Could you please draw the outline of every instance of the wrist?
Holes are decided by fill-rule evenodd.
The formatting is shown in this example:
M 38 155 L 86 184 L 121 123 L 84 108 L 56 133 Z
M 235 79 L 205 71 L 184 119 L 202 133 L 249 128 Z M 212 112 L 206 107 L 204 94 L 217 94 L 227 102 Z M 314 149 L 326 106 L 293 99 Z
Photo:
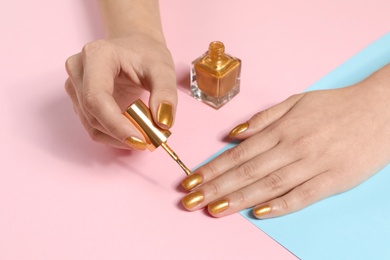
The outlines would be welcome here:
M 149 37 L 165 45 L 166 45 L 165 38 L 162 31 L 156 28 L 149 27 L 144 25 L 139 26 L 135 25 L 133 25 L 126 28 L 118 28 L 115 30 L 111 31 L 107 31 L 107 36 L 106 36 L 108 39 L 133 37 L 137 35 L 141 35 Z
M 147 35 L 161 42 L 165 42 L 162 30 L 158 0 L 117 0 L 113 1 L 109 0 L 100 0 L 99 2 L 100 8 L 104 23 L 107 38 L 120 38 L 135 34 L 140 34 Z

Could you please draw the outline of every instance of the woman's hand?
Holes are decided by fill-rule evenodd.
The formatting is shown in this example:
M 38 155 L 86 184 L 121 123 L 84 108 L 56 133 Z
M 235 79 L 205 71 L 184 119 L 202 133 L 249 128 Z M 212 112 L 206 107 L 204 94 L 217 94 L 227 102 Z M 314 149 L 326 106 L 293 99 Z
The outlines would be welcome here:
M 140 150 L 146 150 L 146 144 L 143 137 L 122 113 L 126 107 L 139 97 L 145 89 L 150 92 L 149 105 L 154 121 L 161 127 L 167 129 L 172 126 L 177 104 L 176 79 L 174 65 L 171 55 L 166 46 L 165 40 L 162 32 L 158 4 L 158 0 L 119 0 L 115 1 L 99 0 L 105 23 L 108 39 L 95 41 L 85 45 L 81 52 L 70 57 L 66 62 L 66 67 L 69 77 L 66 81 L 65 86 L 67 92 L 73 103 L 74 109 L 91 138 L 96 141 L 119 148 L 130 148 Z
M 198 169 L 181 183 L 190 192 L 182 201 L 185 208 L 192 211 L 208 206 L 208 210 L 212 216 L 219 217 L 225 216 L 253 206 L 254 216 L 258 218 L 276 217 L 294 212 L 327 197 L 350 189 L 364 181 L 390 162 L 390 66 L 388 65 L 358 84 L 340 89 L 310 92 L 292 96 L 285 101 L 255 115 L 245 123 L 238 126 L 230 132 L 230 136 L 244 141 Z
M 66 90 L 72 101 L 76 112 L 85 128 L 93 140 L 116 147 L 125 148 L 127 143 L 131 148 L 143 150 L 147 147 L 142 136 L 121 113 L 133 101 L 139 97 L 144 89 L 151 92 L 149 104 L 154 120 L 160 127 L 168 129 L 172 126 L 177 103 L 176 81 L 173 61 L 170 53 L 163 42 L 158 41 L 148 35 L 136 34 L 121 38 L 95 41 L 84 46 L 82 52 L 72 56 L 66 61 L 66 67 L 69 77 L 66 83 Z

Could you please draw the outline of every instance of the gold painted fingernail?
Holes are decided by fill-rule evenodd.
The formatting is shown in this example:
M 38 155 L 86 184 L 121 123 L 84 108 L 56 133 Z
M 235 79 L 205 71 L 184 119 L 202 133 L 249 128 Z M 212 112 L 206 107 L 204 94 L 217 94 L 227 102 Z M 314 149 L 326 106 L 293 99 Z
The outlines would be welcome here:
M 229 202 L 225 199 L 221 199 L 209 204 L 208 207 L 208 211 L 212 214 L 217 214 L 224 211 L 225 210 L 229 207 Z
M 247 130 L 249 126 L 250 125 L 246 122 L 237 126 L 232 130 L 231 131 L 229 134 L 230 137 L 234 137 L 243 132 Z
M 260 218 L 265 215 L 270 213 L 272 209 L 271 206 L 267 205 L 262 205 L 264 206 L 260 206 L 253 209 L 253 214 L 254 212 L 255 217 Z
M 135 137 L 130 137 L 126 139 L 125 142 L 127 145 L 136 150 L 146 150 L 147 146 L 147 144 L 141 140 Z
M 164 125 L 168 127 L 169 128 L 172 126 L 173 122 L 173 110 L 172 105 L 171 105 L 167 103 L 161 103 L 158 108 L 157 113 L 157 119 L 159 123 Z
M 185 196 L 182 200 L 182 202 L 185 208 L 190 209 L 194 207 L 203 201 L 204 197 L 202 192 L 198 191 L 193 192 Z
M 193 173 L 187 177 L 182 181 L 182 185 L 186 190 L 190 190 L 197 186 L 201 183 L 203 179 L 202 175 L 195 173 Z

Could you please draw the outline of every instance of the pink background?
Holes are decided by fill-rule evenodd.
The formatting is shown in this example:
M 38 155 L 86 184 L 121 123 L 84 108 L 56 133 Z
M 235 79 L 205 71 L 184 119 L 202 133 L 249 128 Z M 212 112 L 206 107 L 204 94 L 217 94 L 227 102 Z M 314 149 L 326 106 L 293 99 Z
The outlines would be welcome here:
M 1 55 L 0 66 L 2 93 L 0 97 L 1 128 L 0 223 L 0 259 L 245 259 L 295 259 L 293 255 L 238 214 L 221 219 L 212 218 L 202 211 L 191 213 L 184 211 L 179 202 L 184 193 L 179 186 L 184 174 L 162 149 L 149 153 L 119 151 L 93 142 L 89 138 L 73 112 L 71 103 L 62 87 L 66 77 L 64 62 L 68 56 L 80 51 L 84 43 L 104 37 L 96 1 L 69 0 L 65 1 L 36 0 L 27 2 L 9 1 L 0 8 L 0 47 Z M 222 140 L 230 129 L 256 112 L 280 101 L 294 93 L 300 92 L 367 45 L 387 32 L 390 27 L 390 2 L 386 0 L 354 1 L 235 1 L 211 0 L 182 1 L 166 0 L 161 2 L 164 31 L 176 64 L 180 104 L 172 136 L 168 143 L 192 169 L 227 144 Z M 189 64 L 206 50 L 209 42 L 215 40 L 224 41 L 228 53 L 243 59 L 242 92 L 218 112 L 189 97 Z

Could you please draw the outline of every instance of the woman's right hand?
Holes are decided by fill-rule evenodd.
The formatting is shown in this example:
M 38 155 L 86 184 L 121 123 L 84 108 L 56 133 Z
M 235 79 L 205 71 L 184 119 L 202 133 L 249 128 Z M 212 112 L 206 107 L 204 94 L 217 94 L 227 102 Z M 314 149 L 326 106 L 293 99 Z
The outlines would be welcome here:
M 167 129 L 172 126 L 177 105 L 176 79 L 174 65 L 171 55 L 163 39 L 142 33 L 137 32 L 120 38 L 94 41 L 85 45 L 81 52 L 69 57 L 66 62 L 66 69 L 69 76 L 65 84 L 66 91 L 73 103 L 74 109 L 84 127 L 94 141 L 120 148 L 142 150 L 146 150 L 146 144 L 143 137 L 122 113 L 127 106 L 141 95 L 144 90 L 150 91 L 149 105 L 154 121 L 161 127 Z

